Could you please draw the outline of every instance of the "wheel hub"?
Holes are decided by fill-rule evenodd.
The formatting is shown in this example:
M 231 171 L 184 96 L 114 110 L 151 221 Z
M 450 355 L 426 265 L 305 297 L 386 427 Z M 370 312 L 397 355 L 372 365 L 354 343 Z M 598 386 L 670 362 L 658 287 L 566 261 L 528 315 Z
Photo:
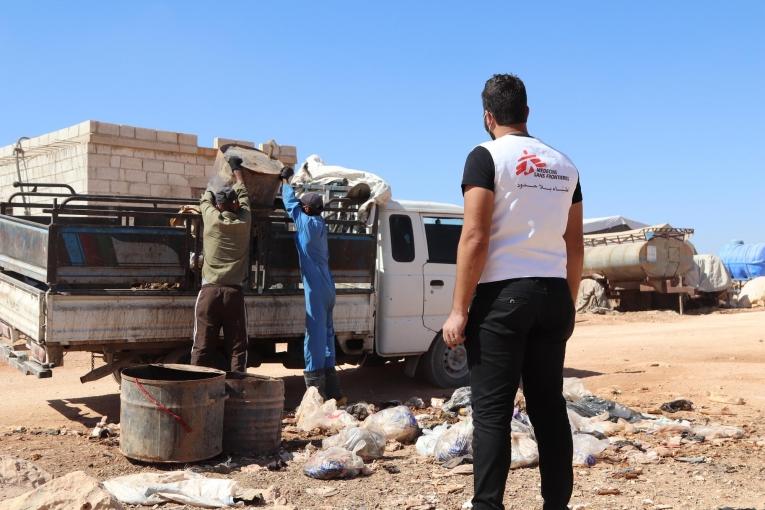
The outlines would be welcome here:
M 444 366 L 449 373 L 455 375 L 461 375 L 467 371 L 467 354 L 464 345 L 460 345 L 451 349 L 446 349 L 444 359 Z

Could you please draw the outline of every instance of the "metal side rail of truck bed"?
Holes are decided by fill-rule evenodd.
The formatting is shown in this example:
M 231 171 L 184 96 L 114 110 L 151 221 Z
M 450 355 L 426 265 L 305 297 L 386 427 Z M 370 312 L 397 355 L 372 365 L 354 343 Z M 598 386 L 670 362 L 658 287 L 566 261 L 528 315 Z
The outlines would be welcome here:
M 132 362 L 161 361 L 190 352 L 200 273 L 191 261 L 202 251 L 202 216 L 178 212 L 180 207 L 194 201 L 180 198 L 118 197 L 56 193 L 21 192 L 0 204 L 0 344 L 3 358 L 24 372 L 49 377 L 51 368 L 62 365 L 65 352 L 84 351 L 103 357 L 108 366 L 96 368 L 82 379 L 93 380 Z M 296 349 L 304 334 L 305 307 L 291 219 L 275 203 L 275 208 L 253 210 L 253 236 L 245 298 L 251 360 L 279 360 L 288 355 L 302 360 L 302 348 Z M 339 354 L 359 356 L 374 349 L 377 236 L 376 209 L 371 219 L 359 220 L 358 202 L 340 196 L 328 201 L 330 264 L 338 287 L 334 318 Z M 289 343 L 291 352 L 283 355 L 274 351 L 276 343 Z M 331 191 L 342 194 L 343 187 L 333 186 Z M 27 350 L 16 349 L 23 343 Z

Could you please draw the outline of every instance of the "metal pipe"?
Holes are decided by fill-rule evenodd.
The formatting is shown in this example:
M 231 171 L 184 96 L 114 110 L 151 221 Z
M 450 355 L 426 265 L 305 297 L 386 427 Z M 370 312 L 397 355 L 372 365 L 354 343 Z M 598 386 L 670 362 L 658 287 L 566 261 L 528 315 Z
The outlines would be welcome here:
M 75 195 L 76 193 L 72 186 L 67 184 L 55 183 L 34 183 L 17 181 L 12 183 L 13 188 L 18 188 L 26 186 L 33 187 L 32 193 L 36 193 L 38 187 L 59 188 L 65 188 L 69 190 L 71 195 Z
M 31 138 L 23 136 L 18 139 L 15 147 L 13 151 L 15 156 L 17 173 L 18 180 L 20 181 L 24 180 L 22 178 L 20 166 L 20 155 L 22 159 L 24 155 L 24 151 L 20 143 Z M 29 215 L 30 213 L 29 209 L 25 208 L 25 215 Z M 22 198 L 23 201 L 26 205 L 26 199 Z M 25 163 L 25 169 L 26 167 L 26 161 Z

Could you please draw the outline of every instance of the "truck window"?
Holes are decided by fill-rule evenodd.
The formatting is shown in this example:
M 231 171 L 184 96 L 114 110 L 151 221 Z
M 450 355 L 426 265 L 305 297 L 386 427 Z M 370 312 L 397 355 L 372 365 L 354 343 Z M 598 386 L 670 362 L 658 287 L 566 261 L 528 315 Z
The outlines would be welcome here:
M 434 217 L 424 217 L 423 221 L 425 228 L 426 237 L 428 249 L 428 263 L 456 264 L 457 252 L 457 248 L 461 233 L 463 222 L 462 218 Z
M 391 215 L 389 219 L 391 241 L 392 253 L 393 259 L 397 262 L 412 262 L 415 257 L 414 237 L 411 219 L 408 215 Z

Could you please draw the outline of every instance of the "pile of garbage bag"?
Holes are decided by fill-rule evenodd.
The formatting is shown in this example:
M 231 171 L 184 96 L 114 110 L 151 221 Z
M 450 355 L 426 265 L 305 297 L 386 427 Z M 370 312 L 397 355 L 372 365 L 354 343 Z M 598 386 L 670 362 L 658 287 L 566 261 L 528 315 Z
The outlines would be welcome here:
M 317 430 L 322 432 L 335 434 L 322 440 L 322 449 L 313 454 L 304 464 L 304 472 L 307 476 L 318 479 L 350 478 L 371 473 L 363 462 L 381 458 L 384 454 L 387 441 L 396 441 L 400 443 L 412 443 L 421 432 L 416 419 L 409 407 L 401 405 L 384 409 L 378 412 L 369 414 L 373 409 L 368 404 L 364 405 L 364 410 L 368 415 L 361 424 L 356 417 L 341 409 L 337 409 L 335 399 L 324 401 L 316 388 L 310 386 L 304 395 L 300 405 L 296 411 L 296 424 L 299 429 L 308 432 Z
M 335 434 L 323 440 L 322 450 L 315 453 L 305 464 L 304 471 L 307 476 L 321 479 L 346 478 L 369 473 L 363 462 L 383 457 L 387 441 L 411 443 L 416 440 L 415 449 L 419 455 L 430 458 L 446 467 L 452 467 L 464 462 L 473 462 L 473 423 L 470 387 L 456 389 L 450 399 L 440 407 L 447 421 L 421 430 L 417 420 L 408 406 L 392 402 L 389 407 L 375 413 L 374 406 L 362 403 L 364 414 L 354 410 L 354 415 L 367 417 L 361 422 L 344 410 L 337 409 L 334 399 L 324 402 L 314 387 L 308 389 L 296 414 L 298 428 L 306 431 L 319 430 Z M 573 465 L 593 466 L 609 447 L 617 449 L 635 445 L 635 451 L 627 451 L 627 462 L 642 464 L 660 462 L 660 454 L 625 438 L 639 432 L 657 435 L 673 435 L 679 443 L 681 437 L 699 441 L 723 438 L 737 439 L 744 436 L 744 429 L 716 424 L 694 424 L 686 420 L 675 420 L 660 416 L 641 413 L 617 402 L 597 397 L 587 390 L 579 378 L 565 378 L 563 388 L 573 445 Z M 539 455 L 534 428 L 527 414 L 516 407 L 510 423 L 511 469 L 538 465 Z M 692 409 L 692 401 L 684 402 L 683 407 Z

